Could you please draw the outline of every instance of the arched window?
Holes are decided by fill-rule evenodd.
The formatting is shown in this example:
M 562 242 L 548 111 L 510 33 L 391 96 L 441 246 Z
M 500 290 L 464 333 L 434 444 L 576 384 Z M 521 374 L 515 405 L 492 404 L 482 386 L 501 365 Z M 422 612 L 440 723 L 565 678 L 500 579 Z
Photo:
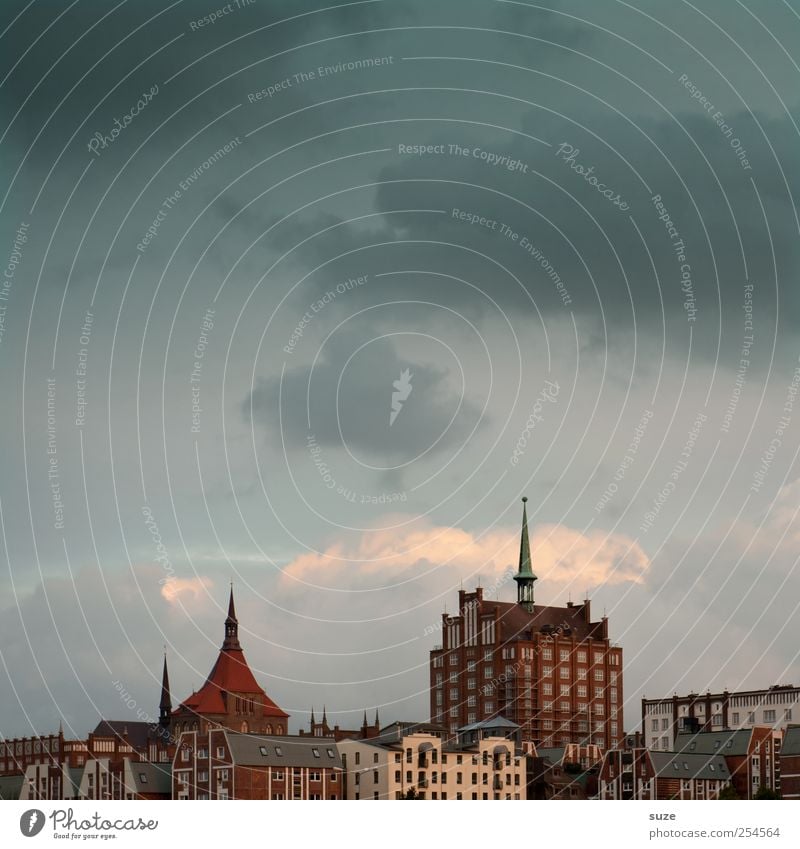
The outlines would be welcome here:
M 271 735 L 272 733 L 273 735 L 273 727 L 271 724 L 267 724 L 266 729 L 266 733 Z
M 243 721 L 241 724 L 241 732 L 246 734 L 249 730 L 249 726 L 247 721 Z
M 284 732 L 283 727 L 281 724 L 278 724 L 277 727 L 277 735 L 283 735 Z

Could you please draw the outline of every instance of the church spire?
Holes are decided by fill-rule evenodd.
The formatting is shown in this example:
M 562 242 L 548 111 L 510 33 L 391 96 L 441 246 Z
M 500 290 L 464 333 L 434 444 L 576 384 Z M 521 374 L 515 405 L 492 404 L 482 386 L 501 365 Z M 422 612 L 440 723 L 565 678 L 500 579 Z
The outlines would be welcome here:
M 163 729 L 169 728 L 172 711 L 166 652 L 164 656 L 162 677 L 161 696 L 159 706 L 159 724 Z
M 376 729 L 380 729 L 379 715 L 377 707 L 376 707 L 374 724 Z
M 531 614 L 534 610 L 534 582 L 538 579 L 532 570 L 526 506 L 527 497 L 522 497 L 523 511 L 520 553 L 518 572 L 514 579 L 517 583 L 518 602 Z
M 238 621 L 236 617 L 234 602 L 233 589 L 232 584 L 231 586 L 228 613 L 225 623 L 225 638 L 222 646 L 223 650 L 242 650 L 238 638 Z

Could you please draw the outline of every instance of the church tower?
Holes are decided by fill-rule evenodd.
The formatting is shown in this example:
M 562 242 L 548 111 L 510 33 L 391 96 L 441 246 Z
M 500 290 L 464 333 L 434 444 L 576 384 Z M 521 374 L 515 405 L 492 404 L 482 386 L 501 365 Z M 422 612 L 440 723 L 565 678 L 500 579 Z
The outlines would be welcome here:
M 518 572 L 514 579 L 517 584 L 517 602 L 529 613 L 534 613 L 534 583 L 538 578 L 532 571 L 526 507 L 527 497 L 522 497 L 523 507 L 522 530 Z

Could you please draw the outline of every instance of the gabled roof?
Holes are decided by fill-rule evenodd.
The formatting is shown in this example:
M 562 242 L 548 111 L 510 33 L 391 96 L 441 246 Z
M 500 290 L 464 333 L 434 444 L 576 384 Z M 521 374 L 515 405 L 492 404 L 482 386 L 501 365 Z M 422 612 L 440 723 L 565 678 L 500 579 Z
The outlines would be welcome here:
M 464 726 L 458 729 L 459 732 L 465 732 L 483 729 L 503 728 L 512 729 L 518 729 L 522 726 L 502 716 L 498 716 L 493 718 L 487 719 Z
M 710 757 L 705 754 L 701 754 L 685 752 L 666 752 L 650 751 L 650 758 L 657 777 L 683 779 L 713 779 L 726 781 L 730 780 L 730 773 L 725 758 L 721 755 L 714 755 Z
M 679 733 L 675 740 L 675 750 L 679 752 L 696 753 L 707 755 L 719 754 L 729 756 L 742 756 L 747 755 L 752 733 L 752 729 L 740 729 L 732 731 L 685 733 Z
M 786 729 L 781 748 L 781 755 L 800 755 L 800 725 L 791 725 Z
M 553 764 L 561 764 L 563 760 L 566 751 L 566 747 L 555 747 L 541 748 L 537 747 L 536 754 L 540 757 L 547 759 Z
M 332 768 L 341 769 L 342 763 L 335 739 L 326 737 L 262 735 L 228 732 L 227 737 L 234 764 L 238 765 L 255 766 L 259 765 L 268 766 Z
M 101 720 L 92 733 L 94 736 L 116 738 L 122 743 L 126 742 L 139 751 L 147 750 L 148 741 L 154 736 L 154 727 L 152 723 L 139 721 L 115 720 Z
M 140 794 L 161 794 L 171 795 L 171 785 L 172 775 L 171 764 L 167 763 L 138 762 L 133 761 L 129 764 L 132 773 L 136 792 Z
M 22 775 L 14 775 L 12 776 L 0 776 L 0 800 L 19 800 L 22 789 L 24 778 Z

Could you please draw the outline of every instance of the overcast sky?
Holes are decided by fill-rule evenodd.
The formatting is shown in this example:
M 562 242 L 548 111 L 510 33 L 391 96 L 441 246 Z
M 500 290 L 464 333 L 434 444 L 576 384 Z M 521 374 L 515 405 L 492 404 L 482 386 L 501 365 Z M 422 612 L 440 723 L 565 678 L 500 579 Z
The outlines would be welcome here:
M 229 583 L 235 584 L 243 647 L 259 681 L 299 728 L 313 703 L 346 726 L 378 706 L 382 720 L 428 718 L 427 665 L 443 610 L 454 611 L 460 586 L 512 601 L 522 496 L 527 494 L 538 602 L 559 604 L 588 595 L 624 651 L 625 728 L 639 725 L 641 697 L 797 682 L 800 386 L 800 143 L 800 2 L 570 0 L 543 3 L 479 0 L 372 0 L 326 5 L 315 0 L 205 2 L 4 0 L 0 14 L 0 224 L 3 277 L 0 281 L 0 735 L 90 730 L 99 718 L 137 718 L 119 699 L 117 681 L 154 717 L 165 645 L 176 703 L 204 681 L 220 645 Z

